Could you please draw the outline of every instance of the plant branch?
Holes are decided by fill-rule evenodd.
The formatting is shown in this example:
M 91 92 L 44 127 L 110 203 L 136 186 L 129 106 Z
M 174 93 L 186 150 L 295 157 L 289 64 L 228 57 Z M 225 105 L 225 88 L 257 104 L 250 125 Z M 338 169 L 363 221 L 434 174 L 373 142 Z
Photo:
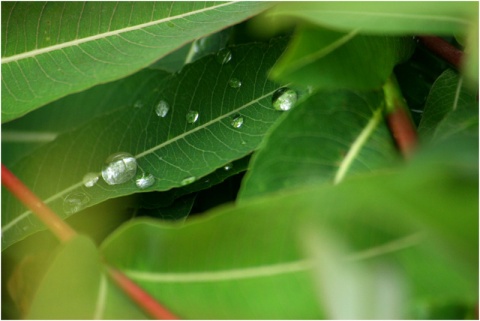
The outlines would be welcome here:
M 61 219 L 45 204 L 26 186 L 11 172 L 2 164 L 1 179 L 4 186 L 39 218 L 52 232 L 61 242 L 67 242 L 78 234 L 72 229 L 72 228 Z
M 159 303 L 147 293 L 130 279 L 120 271 L 112 267 L 107 265 L 106 268 L 109 275 L 120 288 L 140 307 L 148 314 L 155 319 L 160 319 L 177 320 L 178 318 Z
M 387 116 L 387 121 L 391 132 L 395 140 L 400 151 L 405 158 L 407 158 L 411 156 L 417 144 L 418 139 L 415 127 L 409 113 L 408 107 L 402 95 L 394 74 L 392 74 L 383 87 L 383 89 L 385 96 Z
M 418 36 L 419 42 L 437 56 L 441 58 L 452 65 L 458 70 L 460 69 L 460 65 L 462 62 L 463 56 L 463 52 L 452 45 L 446 41 L 439 37 L 429 36 Z

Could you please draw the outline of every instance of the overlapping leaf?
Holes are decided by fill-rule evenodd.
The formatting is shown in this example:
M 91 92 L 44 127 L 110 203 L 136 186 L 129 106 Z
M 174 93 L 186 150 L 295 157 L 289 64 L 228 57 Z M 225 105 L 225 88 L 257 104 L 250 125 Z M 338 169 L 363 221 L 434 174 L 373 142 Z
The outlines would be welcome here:
M 372 36 L 358 35 L 358 29 L 345 33 L 307 25 L 300 27 L 285 54 L 272 72 L 272 78 L 286 82 L 291 82 L 301 85 L 332 89 L 342 88 L 366 90 L 380 88 L 392 72 L 394 65 L 409 57 L 413 49 L 413 39 L 382 36 Z
M 347 257 L 342 257 L 341 266 L 345 269 L 359 268 L 368 272 L 366 276 L 352 276 L 355 283 L 374 285 L 356 294 L 351 292 L 355 301 L 376 298 L 372 293 L 381 294 L 383 285 L 372 280 L 385 281 L 389 286 L 388 295 L 398 296 L 399 317 L 412 318 L 421 304 L 462 300 L 473 305 L 476 301 L 478 274 L 477 264 L 478 256 L 477 227 L 478 221 L 478 180 L 476 175 L 465 175 L 464 168 L 441 165 L 443 160 L 428 159 L 421 165 L 394 173 L 360 177 L 336 186 L 320 184 L 310 188 L 260 199 L 234 207 L 221 208 L 178 229 L 147 219 L 128 223 L 111 236 L 102 246 L 102 252 L 108 261 L 114 263 L 182 318 L 216 319 L 333 318 L 326 298 L 315 291 L 323 284 L 312 280 L 322 267 L 314 257 L 327 258 L 325 251 L 338 245 L 314 242 L 305 236 L 325 236 L 321 231 L 336 235 L 346 247 Z M 382 270 L 382 277 L 386 278 L 385 270 L 394 271 L 393 278 L 399 282 L 379 278 L 371 273 Z M 362 307 L 364 313 L 355 315 L 370 319 L 380 314 Z M 345 299 L 345 293 L 335 297 L 336 289 L 325 284 L 325 290 L 338 300 Z M 462 216 L 462 222 L 452 222 L 452 212 Z M 474 227 L 462 231 L 466 223 Z M 429 191 L 429 199 L 423 196 L 425 190 Z M 341 290 L 352 290 L 350 284 Z M 346 277 L 339 268 L 336 273 Z
M 228 2 L 224 3 L 210 2 L 90 2 L 83 3 L 49 2 L 21 3 L 10 2 L 2 4 L 2 122 L 14 119 L 30 111 L 66 95 L 86 89 L 94 85 L 114 80 L 123 77 L 147 66 L 175 49 L 188 42 L 243 20 L 267 8 L 270 4 L 251 2 Z
M 161 86 L 143 93 L 144 107 L 127 106 L 95 119 L 79 129 L 66 133 L 29 156 L 12 169 L 28 186 L 59 214 L 64 214 L 63 199 L 69 195 L 80 196 L 87 207 L 109 198 L 145 191 L 138 188 L 133 180 L 124 184 L 111 186 L 102 181 L 90 188 L 83 187 L 82 177 L 89 172 L 99 172 L 108 156 L 118 152 L 127 152 L 135 156 L 139 165 L 138 173 L 149 172 L 156 178 L 155 184 L 146 190 L 165 190 L 181 186 L 184 179 L 197 179 L 234 160 L 251 153 L 257 146 L 266 131 L 281 113 L 271 107 L 272 94 L 280 87 L 267 79 L 267 72 L 271 68 L 286 45 L 286 39 L 277 39 L 265 44 L 256 43 L 231 48 L 231 62 L 220 64 L 215 56 L 207 57 L 187 66 L 182 72 L 160 82 Z M 15 200 L 3 192 L 2 211 L 3 247 L 40 228 L 35 219 Z M 161 99 L 171 107 L 165 118 L 157 116 L 155 108 Z M 187 123 L 186 116 L 189 111 L 197 111 L 199 115 L 196 123 Z M 243 124 L 238 129 L 231 124 L 234 117 L 243 117 Z M 228 82 L 233 78 L 241 80 L 241 88 L 232 88 Z
M 383 1 L 375 2 L 324 2 L 320 2 L 283 3 L 269 11 L 269 15 L 282 17 L 289 16 L 298 17 L 320 25 L 346 31 L 359 28 L 363 33 L 399 35 L 412 34 L 437 34 L 441 35 L 463 33 L 472 22 L 478 10 L 478 2 L 472 2 L 437 1 L 429 2 L 387 2 Z
M 347 175 L 369 172 L 390 166 L 395 163 L 398 158 L 394 143 L 382 115 L 384 103 L 382 92 L 361 93 L 338 91 L 320 91 L 311 96 L 294 108 L 287 117 L 271 132 L 262 148 L 253 158 L 251 168 L 244 181 L 239 197 L 243 199 L 307 184 L 323 182 L 330 183 L 339 183 Z

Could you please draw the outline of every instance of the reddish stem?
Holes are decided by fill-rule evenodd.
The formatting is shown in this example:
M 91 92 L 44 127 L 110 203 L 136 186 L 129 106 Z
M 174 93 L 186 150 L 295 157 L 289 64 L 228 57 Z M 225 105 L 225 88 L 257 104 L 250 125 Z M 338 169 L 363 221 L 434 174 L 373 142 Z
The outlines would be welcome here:
M 460 65 L 462 61 L 463 57 L 463 52 L 441 38 L 432 36 L 417 36 L 421 44 L 422 44 L 433 53 L 439 57 L 443 59 L 452 65 L 458 70 L 460 69 Z
M 389 126 L 391 132 L 395 140 L 400 151 L 405 157 L 409 157 L 412 155 L 417 143 L 417 134 L 414 126 L 410 118 L 405 109 L 400 107 L 401 108 L 396 108 L 393 112 L 387 115 L 387 119 Z
M 2 164 L 2 178 L 1 176 L 2 183 L 7 189 L 27 207 L 51 230 L 60 241 L 64 242 L 68 241 L 77 235 L 75 231 L 67 224 L 62 220 L 26 186 L 11 172 Z
M 110 276 L 116 283 L 119 286 L 123 289 L 126 294 L 146 312 L 155 319 L 178 320 L 178 318 L 164 307 L 161 305 L 153 298 L 141 288 L 120 271 L 110 266 L 107 266 L 107 271 Z

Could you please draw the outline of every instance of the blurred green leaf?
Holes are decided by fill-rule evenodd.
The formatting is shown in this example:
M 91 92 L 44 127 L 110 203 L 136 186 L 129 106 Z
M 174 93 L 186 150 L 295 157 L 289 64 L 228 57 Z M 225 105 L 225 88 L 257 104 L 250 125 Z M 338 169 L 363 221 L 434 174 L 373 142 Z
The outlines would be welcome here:
M 335 90 L 337 91 L 320 91 L 312 95 L 290 111 L 288 116 L 271 131 L 260 150 L 256 153 L 252 160 L 251 168 L 243 182 L 239 198 L 242 200 L 281 190 L 309 184 L 328 183 L 340 183 L 347 176 L 370 172 L 391 166 L 397 162 L 398 156 L 394 142 L 382 116 L 384 105 L 382 92 L 372 92 L 366 93 Z
M 269 11 L 269 15 L 275 17 L 278 24 L 286 16 L 297 17 L 319 25 L 346 31 L 360 29 L 361 33 L 376 34 L 404 35 L 423 34 L 433 34 L 446 35 L 465 32 L 475 17 L 475 13 L 478 12 L 478 2 L 433 1 L 425 2 L 420 1 L 396 2 L 386 1 L 364 2 L 340 1 L 317 2 L 286 2 L 278 5 Z
M 136 306 L 108 280 L 102 269 L 98 252 L 94 244 L 87 237 L 79 236 L 65 244 L 61 245 L 54 257 L 48 270 L 37 291 L 26 319 L 146 319 L 145 314 Z
M 228 2 L 224 3 L 208 2 L 204 3 L 196 2 L 84 2 L 30 2 L 10 2 L 2 4 L 2 123 L 14 119 L 59 98 L 88 88 L 98 84 L 119 79 L 145 67 L 182 45 L 195 39 L 241 21 L 267 8 L 270 4 L 255 2 Z
M 369 36 L 359 35 L 358 30 L 354 30 L 346 33 L 310 26 L 301 26 L 297 31 L 289 47 L 273 70 L 271 75 L 273 79 L 318 88 L 334 89 L 341 88 L 355 90 L 377 89 L 381 87 L 392 72 L 395 64 L 409 57 L 413 51 L 413 40 L 406 38 L 398 38 L 383 36 Z
M 230 47 L 231 61 L 223 64 L 218 62 L 218 56 L 211 55 L 186 66 L 180 73 L 161 79 L 161 88 L 157 85 L 152 92 L 150 84 L 138 93 L 144 107 L 126 106 L 91 120 L 83 126 L 60 135 L 54 142 L 44 145 L 10 169 L 58 214 L 66 218 L 68 211 L 64 206 L 64 200 L 69 194 L 80 200 L 81 207 L 90 206 L 111 198 L 146 191 L 163 191 L 185 185 L 187 180 L 191 183 L 225 165 L 250 153 L 257 148 L 264 134 L 281 114 L 271 106 L 272 94 L 280 87 L 267 79 L 267 73 L 284 49 L 288 39 L 282 38 L 267 42 Z M 86 188 L 81 180 L 89 171 L 98 174 L 108 156 L 118 152 L 126 152 L 135 155 L 139 168 L 136 173 L 146 172 L 154 175 L 155 183 L 146 189 L 137 188 L 133 179 L 121 185 L 108 185 L 101 179 L 94 187 Z M 7 246 L 44 227 L 8 193 L 2 193 L 2 247 Z M 155 108 L 162 101 L 166 102 L 170 108 L 165 117 L 158 117 Z M 198 121 L 189 124 L 185 117 L 189 111 L 198 111 Z M 229 82 L 233 78 L 241 81 L 241 88 L 232 88 Z M 239 128 L 232 126 L 232 120 L 242 116 L 243 122 Z M 152 79 L 160 72 L 151 70 Z
M 462 76 L 458 75 L 455 71 L 448 69 L 435 81 L 428 96 L 421 121 L 418 128 L 421 140 L 427 141 L 431 140 L 434 135 L 443 135 L 442 130 L 437 128 L 442 121 L 449 113 L 458 109 L 471 109 L 476 114 L 478 114 L 478 104 L 475 96 L 470 89 L 466 88 Z M 459 126 L 457 130 L 463 130 Z M 471 119 L 464 119 L 467 121 L 473 120 Z M 478 125 L 478 116 L 477 123 Z
M 317 258 L 328 259 L 324 252 L 329 246 L 345 248 L 342 266 L 346 269 L 358 267 L 368 275 L 352 273 L 351 280 L 359 285 L 377 284 L 371 292 L 360 292 L 370 300 L 389 300 L 382 295 L 390 295 L 403 317 L 414 318 L 417 305 L 440 300 L 461 300 L 465 302 L 477 302 L 478 287 L 478 167 L 465 176 L 463 164 L 453 164 L 432 157 L 432 153 L 425 153 L 410 165 L 395 172 L 360 176 L 349 179 L 337 186 L 322 184 L 262 198 L 236 206 L 223 207 L 210 212 L 202 218 L 194 219 L 180 228 L 176 225 L 160 223 L 151 219 L 142 219 L 127 223 L 108 238 L 100 248 L 106 259 L 115 264 L 182 318 L 215 319 L 332 318 L 326 300 L 319 294 L 319 284 L 313 280 L 319 267 Z M 341 244 L 312 243 L 306 236 L 309 231 L 319 236 L 325 231 L 338 237 Z M 326 289 L 334 295 L 340 290 L 337 300 L 343 300 L 345 287 L 333 285 Z M 382 310 L 371 311 L 367 310 L 362 316 L 368 318 L 381 315 Z M 371 271 L 383 274 L 380 280 Z M 464 153 L 474 153 L 467 149 Z

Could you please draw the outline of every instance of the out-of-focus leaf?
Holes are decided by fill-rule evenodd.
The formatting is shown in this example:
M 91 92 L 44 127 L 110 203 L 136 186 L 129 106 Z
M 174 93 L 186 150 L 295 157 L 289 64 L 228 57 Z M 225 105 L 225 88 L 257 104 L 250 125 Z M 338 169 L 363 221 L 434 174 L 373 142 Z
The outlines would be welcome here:
M 408 38 L 402 38 L 382 36 L 367 36 L 358 34 L 358 30 L 354 30 L 347 33 L 330 30 L 312 26 L 302 26 L 298 30 L 289 47 L 282 58 L 272 71 L 272 78 L 286 82 L 292 82 L 300 85 L 331 89 L 342 88 L 356 90 L 377 89 L 381 87 L 392 72 L 395 64 L 409 57 L 413 50 L 413 40 Z
M 211 53 L 215 53 L 226 47 L 232 32 L 232 28 L 228 28 L 208 36 L 197 39 L 192 42 L 169 54 L 148 67 L 150 68 L 164 70 L 170 72 L 175 72 L 181 69 L 185 64 L 193 62 Z
M 251 167 L 243 182 L 239 198 L 242 200 L 264 194 L 308 184 L 329 183 L 340 183 L 346 176 L 369 172 L 391 166 L 396 163 L 399 155 L 382 115 L 384 104 L 382 92 L 357 93 L 357 92 L 335 90 L 337 91 L 319 91 L 296 106 L 282 122 L 272 130 L 261 149 L 253 157 Z
M 470 89 L 466 88 L 462 76 L 458 75 L 455 71 L 448 69 L 437 79 L 433 85 L 429 94 L 421 121 L 418 129 L 421 139 L 425 141 L 431 140 L 435 132 L 438 132 L 438 127 L 441 122 L 449 113 L 458 109 L 472 109 L 478 115 L 478 104 L 474 95 Z M 462 130 L 459 126 L 457 129 Z M 471 120 L 466 119 L 467 122 Z M 478 116 L 477 123 L 478 125 Z
M 97 84 L 119 79 L 145 67 L 177 48 L 190 41 L 241 21 L 269 7 L 268 3 L 250 2 L 99 2 L 31 2 L 10 2 L 2 4 L 2 123 L 14 119 L 30 111 L 66 95 L 84 90 Z
M 27 316 L 28 319 L 146 319 L 145 314 L 135 305 L 108 280 L 102 269 L 98 252 L 94 244 L 87 237 L 79 236 L 65 244 L 61 245 L 54 257 L 48 270 L 37 291 Z
M 104 114 L 126 106 L 138 107 L 145 103 L 145 94 L 162 87 L 162 81 L 170 75 L 165 72 L 148 70 L 146 69 L 123 79 L 105 84 L 98 85 L 85 91 L 67 96 L 51 103 L 20 118 L 2 125 L 2 163 L 10 167 L 19 160 L 44 144 L 52 141 L 62 133 L 73 130 Z
M 269 15 L 278 19 L 278 23 L 286 16 L 298 17 L 317 24 L 345 31 L 360 29 L 362 33 L 400 35 L 425 34 L 433 34 L 446 35 L 464 32 L 472 22 L 478 10 L 478 2 L 470 2 L 440 1 L 422 2 L 418 1 L 404 2 L 377 1 L 373 2 L 331 1 L 319 2 L 287 2 L 276 6 L 269 11 Z
M 376 267 L 394 271 L 394 278 L 401 281 L 377 284 L 380 291 L 386 286 L 389 295 L 407 295 L 406 300 L 394 301 L 405 318 L 413 318 L 416 305 L 431 302 L 458 300 L 475 304 L 478 292 L 478 170 L 465 169 L 462 164 L 450 164 L 443 159 L 432 158 L 428 153 L 407 167 L 396 172 L 361 176 L 346 180 L 338 186 L 324 184 L 243 203 L 238 206 L 222 207 L 191 221 L 180 228 L 149 219 L 128 222 L 102 244 L 102 252 L 108 261 L 114 263 L 182 318 L 213 319 L 332 318 L 325 306 L 326 302 L 316 291 L 318 285 L 311 279 L 319 267 L 318 261 L 312 260 L 314 254 L 305 248 L 310 242 L 305 237 L 307 231 L 326 231 L 341 238 L 346 250 L 343 264 L 346 269 L 364 261 L 367 268 Z M 360 284 L 366 280 L 354 273 L 351 279 Z M 379 311 L 366 311 L 363 316 L 370 319 Z M 314 246 L 315 253 L 322 255 L 321 243 Z M 335 287 L 326 289 L 335 294 Z M 370 299 L 372 294 L 363 292 Z
M 462 68 L 462 72 L 466 75 L 467 84 L 473 89 L 478 89 L 479 80 L 479 76 L 478 72 L 479 68 L 479 29 L 478 14 L 478 10 L 476 10 L 477 15 L 475 20 L 470 26 L 467 34 L 467 38 L 465 52 L 466 57 L 463 63 Z
M 266 43 L 257 43 L 235 46 L 229 49 L 231 60 L 223 64 L 218 62 L 219 57 L 211 55 L 186 66 L 181 73 L 162 79 L 162 86 L 142 93 L 143 107 L 126 106 L 94 119 L 78 129 L 63 134 L 51 143 L 45 145 L 10 169 L 55 211 L 64 218 L 73 212 L 64 206 L 64 198 L 73 196 L 80 204 L 75 210 L 98 203 L 110 198 L 146 191 L 164 191 L 190 183 L 237 159 L 244 157 L 257 148 L 265 133 L 282 113 L 272 107 L 272 95 L 280 86 L 267 79 L 267 73 L 284 49 L 288 39 L 282 38 Z M 117 152 L 127 152 L 135 157 L 138 165 L 137 174 L 150 173 L 156 178 L 154 184 L 144 189 L 137 188 L 134 178 L 120 185 L 108 185 L 101 178 L 95 186 L 88 188 L 83 185 L 82 179 L 89 171 L 98 174 L 107 158 Z M 44 227 L 21 204 L 8 193 L 2 193 L 2 248 Z M 162 100 L 169 106 L 168 112 L 159 117 L 155 109 Z M 198 119 L 192 123 L 187 122 L 186 116 L 190 112 L 198 112 Z M 240 88 L 232 87 L 230 82 L 233 78 L 242 82 Z M 239 127 L 239 119 L 243 120 Z

